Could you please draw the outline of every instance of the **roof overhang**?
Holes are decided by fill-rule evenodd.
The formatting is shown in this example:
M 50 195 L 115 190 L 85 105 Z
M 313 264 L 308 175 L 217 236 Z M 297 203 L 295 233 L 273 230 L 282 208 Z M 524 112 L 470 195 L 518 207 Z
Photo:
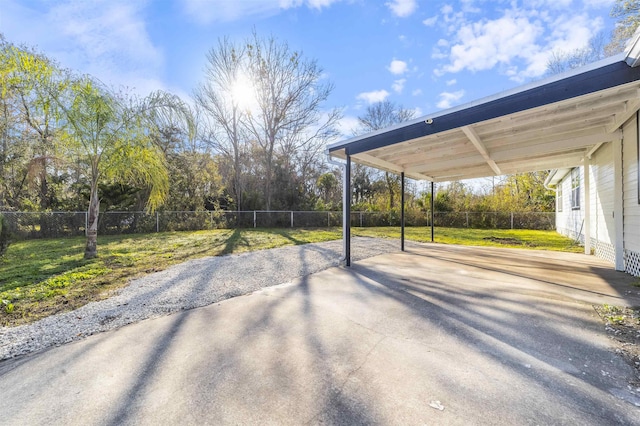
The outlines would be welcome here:
M 640 45 L 636 37 L 627 52 L 581 68 L 484 99 L 327 146 L 331 157 L 344 158 L 348 155 L 354 162 L 396 173 L 404 172 L 407 177 L 438 182 L 552 169 L 564 169 L 580 165 L 584 158 L 603 144 L 621 137 L 619 128 L 640 109 Z

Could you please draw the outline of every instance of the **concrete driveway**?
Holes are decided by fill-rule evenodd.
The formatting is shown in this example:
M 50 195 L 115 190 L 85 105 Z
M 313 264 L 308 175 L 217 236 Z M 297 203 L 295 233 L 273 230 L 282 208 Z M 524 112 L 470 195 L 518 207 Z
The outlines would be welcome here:
M 640 424 L 640 392 L 627 386 L 635 371 L 616 355 L 591 304 L 640 305 L 640 289 L 629 285 L 635 280 L 593 257 L 575 254 L 435 245 L 425 245 L 407 252 L 379 256 L 356 263 L 352 269 L 333 268 L 296 281 L 179 314 L 141 322 L 30 356 L 0 363 L 0 424 L 122 425 L 127 424 L 390 424 Z

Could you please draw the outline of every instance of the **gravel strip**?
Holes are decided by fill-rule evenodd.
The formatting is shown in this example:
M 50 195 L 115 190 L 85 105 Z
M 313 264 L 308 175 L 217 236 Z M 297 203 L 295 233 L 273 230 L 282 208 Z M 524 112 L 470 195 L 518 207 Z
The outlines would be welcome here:
M 233 255 L 202 258 L 175 265 L 163 271 L 151 274 L 135 280 L 108 299 L 90 303 L 74 311 L 54 315 L 27 325 L 0 328 L 0 360 L 14 357 L 77 340 L 96 333 L 113 329 L 146 319 L 206 305 L 236 296 L 250 293 L 261 288 L 284 283 L 338 265 L 342 250 L 342 240 L 278 248 Z M 381 254 L 399 250 L 399 242 L 395 240 L 355 237 L 352 241 L 352 260 L 356 261 Z

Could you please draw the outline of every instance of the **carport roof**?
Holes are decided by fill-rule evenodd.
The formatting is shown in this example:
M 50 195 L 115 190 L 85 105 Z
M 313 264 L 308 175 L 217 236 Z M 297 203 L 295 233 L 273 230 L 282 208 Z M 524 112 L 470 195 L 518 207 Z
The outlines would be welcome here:
M 329 145 L 328 150 L 331 156 L 345 159 L 349 154 L 352 161 L 395 173 L 404 172 L 407 177 L 438 182 L 551 169 L 576 167 L 603 144 L 620 137 L 619 127 L 640 109 L 640 45 L 637 34 L 626 52 L 581 68 L 454 108 L 445 110 L 388 128 Z

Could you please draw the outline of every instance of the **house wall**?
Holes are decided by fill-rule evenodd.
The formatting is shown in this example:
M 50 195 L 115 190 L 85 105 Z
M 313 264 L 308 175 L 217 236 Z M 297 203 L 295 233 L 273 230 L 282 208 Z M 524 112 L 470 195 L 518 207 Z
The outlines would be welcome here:
M 614 205 L 614 178 L 613 145 L 612 143 L 605 144 L 593 154 L 590 162 L 591 194 L 591 243 L 596 255 L 612 263 L 615 263 L 615 250 L 614 246 L 615 238 Z
M 574 239 L 580 243 L 584 243 L 584 208 L 582 203 L 580 210 L 573 210 L 571 204 L 571 173 L 568 173 L 556 186 L 562 186 L 563 198 L 561 212 L 557 205 L 556 224 L 556 230 L 560 233 Z M 584 202 L 584 175 L 581 173 L 581 198 Z
M 624 213 L 623 220 L 624 248 L 625 270 L 635 276 L 640 276 L 640 205 L 638 199 L 638 142 L 637 123 L 636 116 L 623 125 L 623 141 L 622 145 L 623 153 L 622 163 L 623 181 L 623 209 Z
M 594 153 L 590 161 L 591 230 L 591 244 L 597 256 L 615 264 L 615 230 L 614 203 L 615 199 L 614 182 L 614 143 L 607 143 Z M 638 191 L 638 124 L 635 116 L 623 125 L 622 160 L 623 216 L 623 246 L 625 271 L 635 276 L 640 276 L 640 207 Z M 562 187 L 563 194 L 562 211 L 556 211 L 556 228 L 558 232 L 584 244 L 584 189 L 584 167 L 580 167 L 581 195 L 580 210 L 571 210 L 571 173 L 567 174 L 557 185 Z

